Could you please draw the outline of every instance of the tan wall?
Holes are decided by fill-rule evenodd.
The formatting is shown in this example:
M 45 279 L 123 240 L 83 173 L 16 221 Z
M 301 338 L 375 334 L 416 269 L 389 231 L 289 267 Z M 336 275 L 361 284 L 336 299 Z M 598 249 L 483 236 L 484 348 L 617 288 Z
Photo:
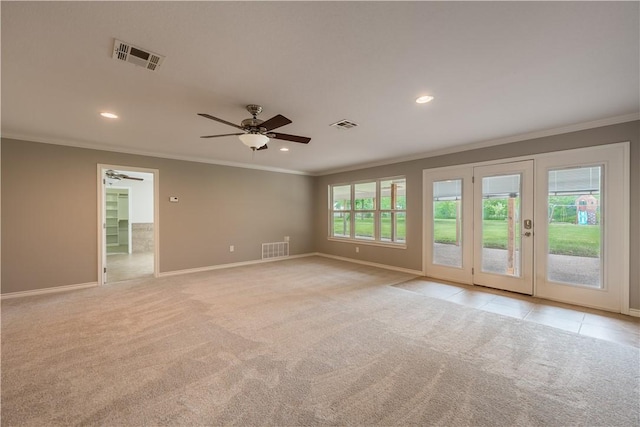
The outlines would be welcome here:
M 284 235 L 291 236 L 291 254 L 318 252 L 416 270 L 422 270 L 422 173 L 424 169 L 507 158 L 624 141 L 631 141 L 631 204 L 630 293 L 631 308 L 640 309 L 640 138 L 640 121 L 627 123 L 395 164 L 312 178 L 304 176 L 277 173 L 13 140 L 2 139 L 2 293 L 13 292 L 97 281 L 97 210 L 96 165 L 100 163 L 160 169 L 160 270 L 164 272 L 259 259 L 261 242 L 281 241 Z M 407 176 L 407 250 L 361 245 L 359 254 L 354 253 L 355 244 L 327 241 L 327 186 L 332 183 L 399 175 Z M 169 196 L 180 196 L 180 204 L 168 203 Z M 235 253 L 229 253 L 230 244 L 235 246 Z
M 312 220 L 313 210 L 313 177 L 165 159 L 31 142 L 2 139 L 2 176 L 2 293 L 22 291 L 97 281 L 97 163 L 159 169 L 159 191 L 160 271 L 164 272 L 261 259 L 261 243 L 281 241 L 285 235 L 291 236 L 290 251 L 291 255 L 313 252 Z M 179 196 L 180 203 L 168 203 L 169 196 Z M 235 245 L 235 253 L 229 253 L 229 245 Z
M 513 143 L 423 159 L 335 174 L 319 177 L 316 182 L 315 245 L 318 252 L 415 270 L 422 271 L 422 173 L 425 169 L 501 159 L 618 142 L 631 141 L 631 186 L 630 205 L 631 209 L 630 246 L 630 308 L 640 309 L 640 134 L 640 121 L 626 123 Z M 328 200 L 327 189 L 330 184 L 375 178 L 389 177 L 406 174 L 407 180 L 407 250 L 332 241 L 328 240 Z M 355 253 L 355 245 L 360 247 L 360 253 Z

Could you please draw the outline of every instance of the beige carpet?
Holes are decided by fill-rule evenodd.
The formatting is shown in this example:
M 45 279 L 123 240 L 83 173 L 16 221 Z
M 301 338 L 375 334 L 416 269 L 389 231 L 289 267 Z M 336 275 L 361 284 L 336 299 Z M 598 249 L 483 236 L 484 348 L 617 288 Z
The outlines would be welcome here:
M 73 292 L 2 301 L 2 426 L 39 425 L 375 425 L 508 426 L 528 425 L 639 426 L 639 349 L 611 343 L 426 297 L 391 285 L 412 279 L 404 274 L 314 257 L 159 279 L 148 279 Z

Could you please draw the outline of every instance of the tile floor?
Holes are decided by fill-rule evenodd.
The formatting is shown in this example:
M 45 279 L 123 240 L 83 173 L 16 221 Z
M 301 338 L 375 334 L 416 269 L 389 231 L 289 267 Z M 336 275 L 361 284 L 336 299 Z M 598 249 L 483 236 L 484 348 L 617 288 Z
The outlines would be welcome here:
M 513 293 L 483 287 L 441 283 L 424 279 L 417 279 L 395 286 L 424 295 L 487 311 L 553 327 L 576 333 L 640 348 L 640 318 L 593 309 L 565 304 Z
M 107 254 L 107 284 L 111 283 L 138 278 L 147 277 L 152 277 L 154 270 L 154 252 L 143 252 L 145 253 L 122 254 Z

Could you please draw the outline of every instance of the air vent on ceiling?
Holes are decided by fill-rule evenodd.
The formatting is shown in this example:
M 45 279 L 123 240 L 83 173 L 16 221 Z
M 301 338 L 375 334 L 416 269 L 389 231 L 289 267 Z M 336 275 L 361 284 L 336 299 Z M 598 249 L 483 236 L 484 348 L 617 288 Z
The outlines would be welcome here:
M 152 71 L 156 71 L 162 63 L 165 57 L 134 45 L 115 39 L 113 53 L 112 57 L 115 59 L 131 63 L 135 65 L 140 66 Z
M 355 123 L 348 120 L 342 120 L 337 122 L 329 125 L 338 129 L 344 129 L 342 130 L 350 129 L 359 125 Z

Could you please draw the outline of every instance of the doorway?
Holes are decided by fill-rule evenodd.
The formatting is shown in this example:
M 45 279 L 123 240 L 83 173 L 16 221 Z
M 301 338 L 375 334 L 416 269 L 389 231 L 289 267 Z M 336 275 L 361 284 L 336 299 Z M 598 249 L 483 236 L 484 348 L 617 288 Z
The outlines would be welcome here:
M 158 226 L 157 215 L 157 170 L 110 165 L 98 165 L 99 189 L 99 273 L 100 285 L 147 277 L 157 277 L 158 268 L 157 255 L 158 242 L 157 235 Z
M 424 255 L 424 274 L 431 277 L 511 291 L 569 303 L 619 312 L 628 313 L 629 282 L 628 271 L 629 183 L 628 142 L 546 154 L 502 163 L 469 165 L 424 171 Z

